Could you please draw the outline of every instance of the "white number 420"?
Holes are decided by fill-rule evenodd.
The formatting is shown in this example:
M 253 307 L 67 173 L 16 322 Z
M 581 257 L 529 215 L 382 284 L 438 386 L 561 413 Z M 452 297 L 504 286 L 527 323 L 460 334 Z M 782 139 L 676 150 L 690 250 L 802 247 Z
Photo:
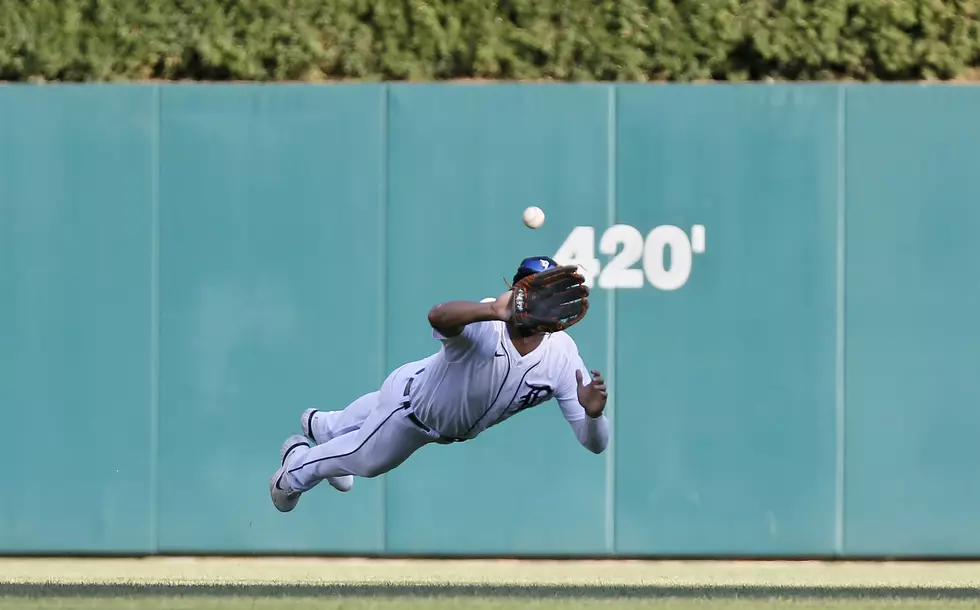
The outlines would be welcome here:
M 603 233 L 598 245 L 600 253 L 612 257 L 603 269 L 595 254 L 595 228 L 590 226 L 578 226 L 574 228 L 553 256 L 557 263 L 564 265 L 579 265 L 588 285 L 592 287 L 598 277 L 598 286 L 603 289 L 642 288 L 644 284 L 644 276 L 653 287 L 666 291 L 678 289 L 686 283 L 691 273 L 694 254 L 704 253 L 706 246 L 704 225 L 692 226 L 690 238 L 681 227 L 670 225 L 657 226 L 644 237 L 634 226 L 619 224 L 610 227 Z M 669 269 L 665 267 L 664 262 L 666 249 L 670 249 Z M 642 269 L 632 267 L 642 259 Z

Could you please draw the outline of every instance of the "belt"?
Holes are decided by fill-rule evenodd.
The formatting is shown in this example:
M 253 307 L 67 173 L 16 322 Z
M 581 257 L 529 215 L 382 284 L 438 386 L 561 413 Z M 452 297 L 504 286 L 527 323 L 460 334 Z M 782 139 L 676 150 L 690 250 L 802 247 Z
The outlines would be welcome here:
M 438 442 L 444 444 L 463 441 L 467 439 L 454 438 L 445 436 L 424 423 L 415 413 L 410 400 L 410 392 L 414 379 L 425 370 L 424 367 L 407 380 L 404 389 L 402 407 L 408 409 L 407 419 L 415 425 L 427 433 L 438 435 Z

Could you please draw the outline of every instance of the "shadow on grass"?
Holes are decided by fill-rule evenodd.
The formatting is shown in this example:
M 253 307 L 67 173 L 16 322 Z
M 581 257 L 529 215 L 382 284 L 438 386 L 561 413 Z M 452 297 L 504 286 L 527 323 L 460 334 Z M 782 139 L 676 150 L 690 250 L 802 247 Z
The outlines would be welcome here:
M 191 585 L 141 584 L 29 584 L 0 582 L 0 597 L 86 597 L 97 598 L 130 597 L 271 597 L 289 598 L 310 597 L 367 597 L 386 598 L 409 597 L 456 597 L 616 599 L 641 598 L 730 599 L 859 599 L 980 600 L 980 589 L 965 587 L 781 587 L 759 586 L 719 586 L 695 587 L 646 585 L 642 586 L 482 585 L 400 584 L 331 584 L 327 585 L 211 584 Z

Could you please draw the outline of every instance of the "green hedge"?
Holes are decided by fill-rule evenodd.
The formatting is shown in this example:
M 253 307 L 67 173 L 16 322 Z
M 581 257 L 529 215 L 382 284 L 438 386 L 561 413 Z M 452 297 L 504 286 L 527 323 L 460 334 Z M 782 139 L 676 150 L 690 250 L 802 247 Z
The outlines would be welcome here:
M 351 79 L 374 80 L 519 79 L 649 81 L 808 79 L 907 80 L 929 78 L 969 78 L 980 63 L 980 0 L 243 0 L 0 0 L 0 79 L 83 81 L 158 79 L 302 81 Z

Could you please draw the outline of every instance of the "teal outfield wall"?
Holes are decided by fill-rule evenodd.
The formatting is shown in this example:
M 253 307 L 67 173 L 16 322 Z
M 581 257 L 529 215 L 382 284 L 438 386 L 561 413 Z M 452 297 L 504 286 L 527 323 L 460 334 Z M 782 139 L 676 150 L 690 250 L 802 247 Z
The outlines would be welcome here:
M 13 86 L 0 89 L 0 457 L 0 552 L 687 555 L 980 555 L 980 290 L 975 279 L 980 260 L 980 88 L 911 86 L 369 85 L 331 86 Z M 466 444 L 426 447 L 392 474 L 358 482 L 346 496 L 320 487 L 287 516 L 273 510 L 266 491 L 282 439 L 297 430 L 305 407 L 338 408 L 375 387 L 397 365 L 435 350 L 424 315 L 436 301 L 497 296 L 520 257 L 552 254 L 588 268 L 594 289 L 590 315 L 572 331 L 589 366 L 603 370 L 611 383 L 612 446 L 600 457 L 581 449 L 554 403 L 546 403 Z M 530 231 L 519 220 L 527 205 L 539 205 L 549 216 L 542 230 Z

